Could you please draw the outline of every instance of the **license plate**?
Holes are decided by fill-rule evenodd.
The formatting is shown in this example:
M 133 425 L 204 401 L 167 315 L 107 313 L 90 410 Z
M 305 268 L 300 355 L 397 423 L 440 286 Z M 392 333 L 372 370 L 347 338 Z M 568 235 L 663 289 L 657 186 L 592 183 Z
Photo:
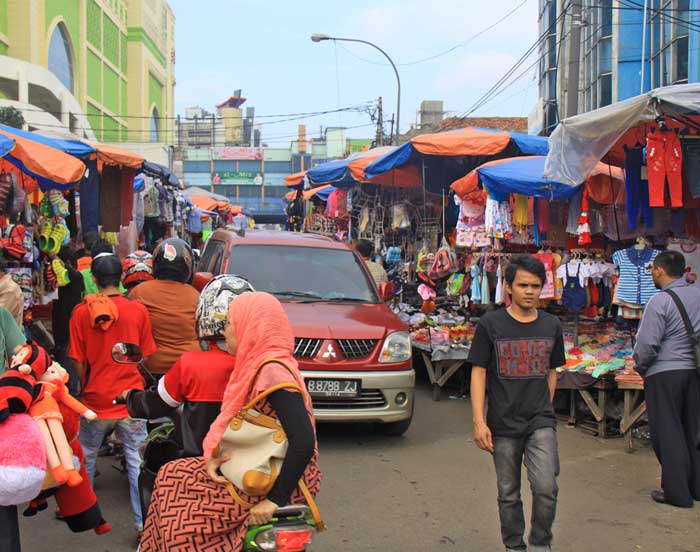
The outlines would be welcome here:
M 360 389 L 360 380 L 338 379 L 305 379 L 307 390 L 312 397 L 358 397 Z

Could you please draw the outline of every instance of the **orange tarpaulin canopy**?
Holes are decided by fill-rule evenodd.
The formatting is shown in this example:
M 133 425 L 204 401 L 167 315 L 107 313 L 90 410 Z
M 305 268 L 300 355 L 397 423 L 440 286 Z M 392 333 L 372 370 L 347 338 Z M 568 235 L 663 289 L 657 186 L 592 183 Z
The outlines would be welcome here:
M 598 203 L 607 205 L 613 203 L 613 187 L 615 191 L 615 204 L 626 204 L 624 171 L 620 168 L 599 162 L 585 183 L 589 197 Z M 473 193 L 481 193 L 479 186 L 479 178 L 478 169 L 501 164 L 524 158 L 517 157 L 496 160 L 488 162 L 473 170 L 463 177 L 452 183 L 451 188 L 459 197 L 464 198 Z M 611 175 L 614 182 L 611 186 Z M 542 156 L 532 156 L 543 158 Z
M 351 175 L 356 181 L 370 183 L 379 185 L 406 188 L 420 187 L 422 180 L 422 176 L 419 167 L 415 166 L 411 166 L 399 167 L 372 179 L 368 179 L 365 174 L 365 168 L 370 164 L 383 155 L 394 148 L 393 146 L 375 148 L 363 153 L 359 157 L 348 164 Z
M 287 176 L 284 180 L 287 187 L 292 187 L 297 186 L 301 184 L 306 175 L 306 171 L 302 171 Z
M 192 196 L 188 196 L 190 200 L 193 204 L 201 209 L 208 211 L 214 211 L 220 209 L 226 208 L 230 203 L 223 201 L 218 201 L 214 199 L 208 197 Z
M 0 134 L 15 141 L 14 148 L 7 154 L 23 164 L 22 170 L 27 170 L 33 176 L 50 181 L 62 187 L 77 185 L 83 177 L 86 167 L 82 161 L 57 149 L 40 143 L 5 131 L 0 129 Z
M 330 184 L 326 184 L 312 189 L 304 190 L 302 196 L 305 201 L 309 200 L 321 191 L 326 190 L 334 186 Z M 296 196 L 297 192 L 298 191 L 294 190 L 289 192 L 285 195 L 285 199 L 289 201 L 293 200 Z
M 411 139 L 411 143 L 414 149 L 426 155 L 453 156 L 466 156 L 493 155 L 501 152 L 507 147 L 511 140 L 510 135 L 506 132 L 495 132 L 471 128 L 466 128 L 458 130 L 438 133 L 420 135 Z
M 98 161 L 102 161 L 106 165 L 118 165 L 136 169 L 140 168 L 145 160 L 145 158 L 125 149 L 114 146 L 99 143 L 87 142 L 96 149 Z

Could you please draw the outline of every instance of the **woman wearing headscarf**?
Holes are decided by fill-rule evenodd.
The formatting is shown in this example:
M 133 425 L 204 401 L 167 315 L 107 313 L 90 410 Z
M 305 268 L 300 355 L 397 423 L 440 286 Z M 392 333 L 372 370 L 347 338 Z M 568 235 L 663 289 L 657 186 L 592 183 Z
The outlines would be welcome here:
M 304 503 L 303 496 L 297 485 L 302 478 L 312 495 L 318 493 L 321 477 L 317 463 L 317 450 L 311 401 L 293 355 L 294 339 L 289 322 L 279 301 L 268 293 L 254 292 L 239 296 L 231 303 L 228 325 L 224 333 L 229 354 L 236 355 L 235 366 L 227 385 L 220 414 L 212 425 L 203 443 L 204 457 L 178 460 L 165 465 L 158 474 L 141 542 L 141 552 L 174 552 L 220 550 L 241 550 L 248 524 L 262 524 L 268 522 L 277 508 L 290 503 Z M 217 448 L 229 423 L 249 399 L 278 384 L 292 384 L 301 387 L 303 393 L 290 389 L 277 390 L 255 406 L 257 411 L 279 418 L 288 440 L 288 450 L 277 480 L 266 497 L 252 497 L 239 490 L 239 498 L 254 506 L 248 510 L 232 497 L 218 468 L 228 458 L 216 456 Z

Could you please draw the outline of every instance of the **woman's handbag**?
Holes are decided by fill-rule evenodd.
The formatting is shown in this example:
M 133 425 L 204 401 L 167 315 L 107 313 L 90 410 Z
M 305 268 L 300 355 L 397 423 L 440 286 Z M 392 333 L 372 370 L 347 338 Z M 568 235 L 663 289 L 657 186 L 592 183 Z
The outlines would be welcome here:
M 284 389 L 296 390 L 303 395 L 303 390 L 300 386 L 290 383 L 283 383 L 269 388 L 251 399 L 230 422 L 219 444 L 217 456 L 228 456 L 229 460 L 223 463 L 219 469 L 228 482 L 227 487 L 234 500 L 245 508 L 251 508 L 253 505 L 241 498 L 236 488 L 253 497 L 265 496 L 270 492 L 281 470 L 288 447 L 287 437 L 279 420 L 255 410 L 254 406 L 276 391 Z M 323 528 L 320 513 L 312 496 L 302 479 L 299 480 L 299 487 L 310 509 L 319 530 Z M 254 377 L 248 395 L 249 396 L 264 365 L 275 362 L 284 366 L 291 372 L 285 361 L 271 359 L 261 364 Z

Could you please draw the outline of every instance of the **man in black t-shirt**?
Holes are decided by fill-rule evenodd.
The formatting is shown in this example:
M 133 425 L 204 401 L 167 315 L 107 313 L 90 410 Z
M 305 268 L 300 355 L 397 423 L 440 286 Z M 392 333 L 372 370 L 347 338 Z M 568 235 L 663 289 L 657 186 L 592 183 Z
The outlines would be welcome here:
M 561 327 L 558 318 L 537 309 L 540 293 L 546 278 L 544 265 L 531 255 L 512 257 L 506 271 L 506 290 L 513 300 L 510 307 L 486 314 L 480 319 L 470 350 L 469 361 L 472 365 L 471 392 L 475 441 L 479 448 L 492 453 L 497 476 L 499 512 L 503 542 L 507 551 L 528 550 L 524 540 L 525 522 L 520 492 L 521 480 L 521 466 L 524 460 L 533 494 L 532 525 L 529 540 L 529 552 L 544 552 L 550 550 L 557 501 L 559 464 L 555 418 L 552 402 L 556 386 L 556 368 L 566 363 Z M 488 389 L 488 412 L 485 418 L 485 401 Z

